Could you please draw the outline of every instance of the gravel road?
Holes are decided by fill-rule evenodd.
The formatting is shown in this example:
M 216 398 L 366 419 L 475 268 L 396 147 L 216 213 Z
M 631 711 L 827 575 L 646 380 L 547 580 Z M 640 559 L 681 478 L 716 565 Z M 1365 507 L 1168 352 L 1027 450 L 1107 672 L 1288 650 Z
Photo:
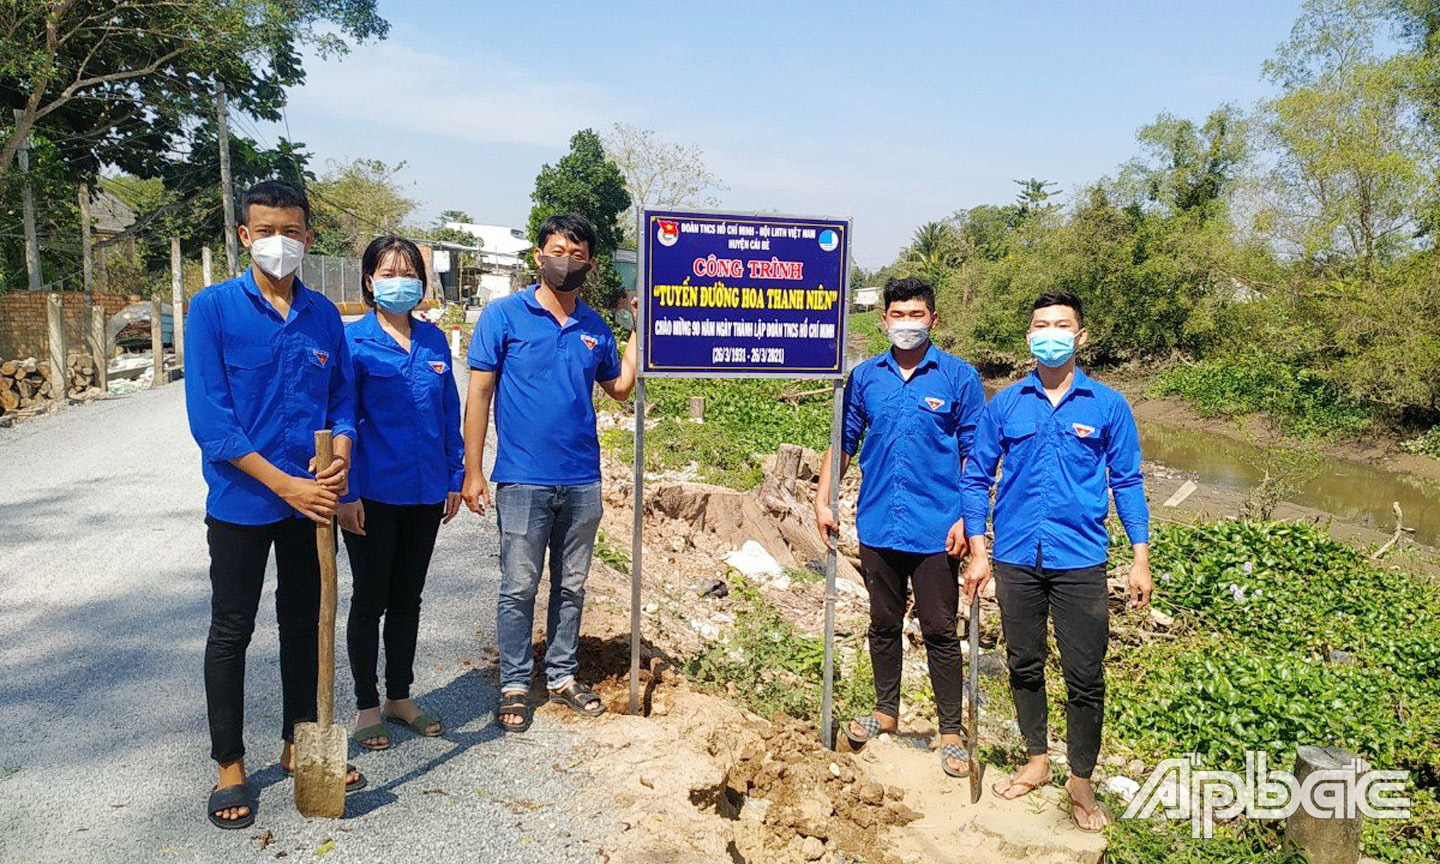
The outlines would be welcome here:
M 417 662 L 416 701 L 446 721 L 448 733 L 438 740 L 395 732 L 396 747 L 374 754 L 351 745 L 351 759 L 369 776 L 369 788 L 350 797 L 344 820 L 302 820 L 292 805 L 292 783 L 279 772 L 280 712 L 272 565 L 248 657 L 246 736 L 252 781 L 262 789 L 259 818 L 250 830 L 223 832 L 204 819 L 204 800 L 213 783 L 201 675 L 209 596 L 199 455 L 186 428 L 183 389 L 179 384 L 75 407 L 0 432 L 0 706 L 0 862 L 250 861 L 324 857 L 329 862 L 593 862 L 599 818 L 593 801 L 578 801 L 574 727 L 540 717 L 528 735 L 506 738 L 492 723 L 497 694 L 492 684 L 497 555 L 495 523 L 464 511 L 442 531 L 426 590 Z M 341 722 L 352 721 L 353 687 L 342 655 L 350 576 L 342 548 L 336 701 Z

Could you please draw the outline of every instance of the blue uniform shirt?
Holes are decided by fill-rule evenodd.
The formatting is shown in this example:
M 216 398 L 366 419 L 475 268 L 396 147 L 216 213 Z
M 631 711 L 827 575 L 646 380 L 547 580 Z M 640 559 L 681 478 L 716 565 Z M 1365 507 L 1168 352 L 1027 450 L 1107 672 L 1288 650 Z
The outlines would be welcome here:
M 490 479 L 494 482 L 554 486 L 584 485 L 600 481 L 599 448 L 592 395 L 594 382 L 618 379 L 621 367 L 614 335 L 601 317 L 585 303 L 578 301 L 574 312 L 563 326 L 537 302 L 533 285 L 525 291 L 495 300 L 484 306 L 472 337 L 468 360 L 471 369 L 496 372 L 495 419 L 498 438 L 494 468 Z
M 459 398 L 447 342 L 441 330 L 431 323 L 411 318 L 411 350 L 407 353 L 381 326 L 373 310 L 363 318 L 348 325 L 345 330 L 354 368 L 357 436 L 347 502 L 361 497 L 393 505 L 429 505 L 444 501 L 448 492 L 460 492 L 464 475 Z
M 975 426 L 984 404 L 984 391 L 978 374 L 968 363 L 931 345 L 908 381 L 903 378 L 889 350 L 854 368 L 845 386 L 842 451 L 853 457 L 863 434 L 865 442 L 858 461 L 863 472 L 857 511 L 859 541 L 867 546 L 931 555 L 945 551 L 947 533 L 962 514 L 960 490 L 961 465 L 971 448 Z
M 1067 569 L 1096 566 L 1107 561 L 1108 539 L 1104 523 L 1110 507 L 1107 486 L 1114 496 L 1115 506 L 1132 544 L 1149 541 L 1149 516 L 1140 467 L 1138 433 L 1129 404 L 1120 393 L 1092 379 L 1076 367 L 1071 388 L 1053 408 L 1036 372 L 996 394 L 985 408 L 976 431 L 974 448 L 964 474 L 964 507 L 967 536 L 983 535 L 990 509 L 990 493 L 999 459 L 1005 458 L 994 506 L 994 560 L 1017 566 L 1035 566 L 1038 559 L 1046 568 Z
M 354 437 L 354 396 L 349 353 L 339 312 L 329 300 L 294 280 L 292 305 L 285 320 L 262 296 L 249 268 L 242 275 L 204 289 L 191 300 L 185 331 L 185 389 L 190 430 L 201 451 L 203 474 L 209 487 L 206 512 L 217 520 L 241 524 L 263 524 L 301 515 L 262 484 L 230 463 L 254 451 L 288 475 L 309 477 L 308 464 L 314 455 L 314 431 L 328 428 L 337 436 Z

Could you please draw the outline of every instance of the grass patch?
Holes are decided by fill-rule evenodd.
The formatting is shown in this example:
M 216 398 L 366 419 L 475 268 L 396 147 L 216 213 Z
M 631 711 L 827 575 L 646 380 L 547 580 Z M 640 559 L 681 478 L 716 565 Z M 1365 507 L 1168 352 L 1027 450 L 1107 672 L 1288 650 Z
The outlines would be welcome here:
M 660 421 L 646 432 L 646 470 L 650 472 L 682 470 L 694 462 L 699 480 L 741 490 L 753 488 L 763 481 L 763 460 L 785 442 L 822 450 L 828 447 L 832 409 L 831 390 L 824 381 L 796 380 L 679 380 L 651 379 L 646 382 L 646 398 L 653 408 L 650 416 Z M 633 466 L 633 439 L 631 429 L 611 428 L 601 435 L 602 446 L 626 463 Z M 706 398 L 706 418 L 704 423 L 689 422 L 689 400 L 693 395 Z
M 880 328 L 881 314 L 880 309 L 850 313 L 848 323 L 849 343 L 856 346 L 868 357 L 889 350 L 890 343 Z
M 739 600 L 735 623 L 686 662 L 686 677 L 699 688 L 733 699 L 760 716 L 771 717 L 778 713 L 816 724 L 820 724 L 824 645 L 823 638 L 802 632 L 748 580 L 738 576 L 731 582 L 731 596 Z M 874 683 L 862 633 L 836 646 L 834 716 L 838 718 L 871 713 L 874 701 Z M 841 654 L 854 657 L 851 664 L 840 663 Z
M 1363 408 L 1346 399 L 1338 389 L 1317 372 L 1267 358 L 1229 357 L 1208 359 L 1195 364 L 1171 368 L 1159 374 L 1151 384 L 1154 395 L 1180 397 L 1190 402 L 1203 417 L 1234 417 L 1248 414 L 1263 413 L 1276 420 L 1286 433 L 1302 437 L 1331 438 L 1356 435 L 1366 430 L 1372 421 Z
M 1194 752 L 1210 767 L 1242 769 L 1245 750 L 1266 750 L 1275 767 L 1291 766 L 1297 744 L 1335 745 L 1358 754 L 1377 768 L 1410 770 L 1414 803 L 1411 819 L 1367 822 L 1364 846 L 1366 854 L 1395 863 L 1440 858 L 1440 619 L 1440 593 L 1421 575 L 1372 565 L 1362 553 L 1334 539 L 1315 526 L 1299 523 L 1227 521 L 1195 525 L 1165 525 L 1153 537 L 1157 606 L 1196 625 L 1193 633 L 1178 640 L 1122 650 L 1109 667 L 1106 734 L 1114 745 L 1140 755 L 1148 764 Z M 1267 835 L 1238 828 L 1216 848 L 1234 850 L 1232 857 L 1220 857 L 1204 843 L 1189 843 L 1188 834 L 1125 825 L 1115 835 L 1146 854 L 1113 860 L 1196 862 L 1288 860 L 1238 854 L 1244 844 L 1264 843 Z M 1162 856 L 1152 850 L 1165 836 L 1173 840 Z
M 597 535 L 593 554 L 616 571 L 628 575 L 630 571 L 631 555 L 628 546 L 615 540 L 604 531 L 600 530 Z

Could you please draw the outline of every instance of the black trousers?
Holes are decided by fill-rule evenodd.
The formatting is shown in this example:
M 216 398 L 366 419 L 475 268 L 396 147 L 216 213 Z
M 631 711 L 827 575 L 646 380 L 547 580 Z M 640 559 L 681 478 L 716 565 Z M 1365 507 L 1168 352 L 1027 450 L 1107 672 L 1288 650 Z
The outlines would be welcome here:
M 1072 776 L 1087 779 L 1092 775 L 1100 747 L 1105 691 L 1103 664 L 1108 644 L 1108 613 L 1105 565 L 1076 569 L 1056 569 L 995 563 L 994 572 L 1006 646 L 1010 681 L 1019 727 L 1030 756 L 1048 753 L 1045 667 L 1047 656 L 1047 617 L 1052 619 L 1066 687 L 1067 756 Z
M 445 505 L 391 505 L 362 498 L 365 515 L 364 536 L 342 531 L 353 575 L 353 593 L 347 628 L 347 647 L 355 686 L 357 711 L 378 707 L 377 670 L 381 621 L 384 617 L 385 674 L 387 699 L 394 700 L 410 698 L 422 592 Z
M 204 673 L 213 759 L 223 763 L 243 758 L 243 713 L 246 652 L 252 635 L 271 546 L 275 551 L 277 574 L 276 613 L 278 621 L 283 713 L 283 739 L 292 742 L 295 723 L 315 720 L 316 708 L 319 572 L 315 523 L 306 518 L 293 518 L 262 525 L 240 525 L 206 517 L 207 537 L 211 561 L 212 617 L 205 650 Z
M 869 645 L 877 696 L 877 711 L 898 717 L 903 655 L 903 626 L 910 586 L 914 586 L 916 610 L 926 648 L 928 665 L 937 710 L 939 731 L 944 734 L 959 734 L 962 730 L 963 671 L 957 627 L 959 588 L 958 571 L 960 561 L 942 553 L 926 555 L 860 545 L 861 572 L 870 595 Z

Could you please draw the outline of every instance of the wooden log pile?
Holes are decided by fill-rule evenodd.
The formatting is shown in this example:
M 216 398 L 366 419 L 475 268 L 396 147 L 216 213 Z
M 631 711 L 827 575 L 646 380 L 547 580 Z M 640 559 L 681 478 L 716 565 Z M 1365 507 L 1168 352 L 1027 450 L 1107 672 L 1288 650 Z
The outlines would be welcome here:
M 88 355 L 72 354 L 67 358 L 65 372 L 61 379 L 63 383 L 62 392 L 56 392 L 49 361 L 40 361 L 33 357 L 0 362 L 0 416 L 37 413 L 53 402 L 66 398 L 77 401 L 93 399 L 102 393 L 95 385 L 97 378 L 95 363 Z

